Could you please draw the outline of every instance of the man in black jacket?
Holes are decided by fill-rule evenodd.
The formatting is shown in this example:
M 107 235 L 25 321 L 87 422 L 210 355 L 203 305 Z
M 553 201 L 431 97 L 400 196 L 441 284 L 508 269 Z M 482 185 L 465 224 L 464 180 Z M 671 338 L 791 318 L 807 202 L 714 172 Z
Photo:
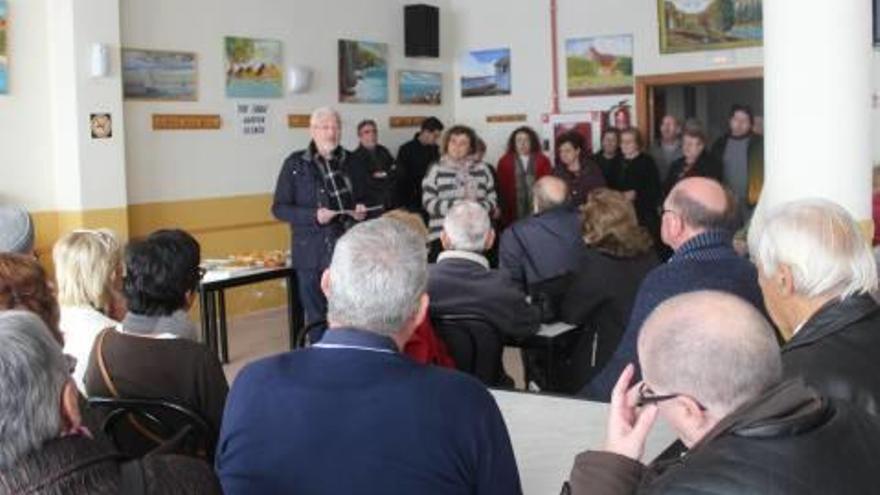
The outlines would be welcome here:
M 782 348 L 782 358 L 787 376 L 798 376 L 827 396 L 852 402 L 874 415 L 880 412 L 880 308 L 870 295 L 877 287 L 876 265 L 868 243 L 854 220 L 842 207 L 826 200 L 807 199 L 781 205 L 756 222 L 750 233 L 750 252 L 758 267 L 759 281 L 769 313 L 787 342 Z
M 529 286 L 546 280 L 562 276 L 575 270 L 583 245 L 580 215 L 575 209 L 566 204 L 568 195 L 566 183 L 557 177 L 547 176 L 538 180 L 533 187 L 533 195 L 534 215 L 516 222 L 502 233 L 500 244 L 500 268 L 505 270 L 522 291 L 527 293 Z
M 442 122 L 434 117 L 429 117 L 423 121 L 419 132 L 415 134 L 414 138 L 400 147 L 397 157 L 398 175 L 396 186 L 397 191 L 395 204 L 411 211 L 421 213 L 427 223 L 427 214 L 424 210 L 422 203 L 422 182 L 430 166 L 439 160 L 439 148 L 437 143 L 444 128 Z
M 572 494 L 686 493 L 701 494 L 785 494 L 872 493 L 876 483 L 876 460 L 880 454 L 880 423 L 877 418 L 845 403 L 826 400 L 799 380 L 782 381 L 782 366 L 772 328 L 758 311 L 745 301 L 726 293 L 705 291 L 675 297 L 660 305 L 646 321 L 639 339 L 640 358 L 645 380 L 632 386 L 633 368 L 628 366 L 614 387 L 605 444 L 601 451 L 588 451 L 577 456 L 570 478 Z M 639 462 L 644 453 L 645 439 L 659 413 L 690 450 L 679 458 L 645 466 Z
M 378 143 L 378 131 L 376 122 L 372 120 L 364 120 L 358 124 L 357 131 L 360 144 L 351 155 L 348 165 L 348 169 L 353 185 L 353 191 L 356 202 L 361 202 L 375 212 L 370 216 L 377 216 L 396 207 L 394 203 L 394 189 L 396 177 L 396 165 L 393 157 L 387 148 Z
M 340 115 L 331 108 L 319 108 L 312 113 L 310 121 L 311 141 L 306 149 L 294 152 L 286 159 L 278 176 L 272 207 L 273 217 L 290 224 L 292 236 L 292 266 L 296 271 L 299 294 L 305 313 L 305 321 L 312 329 L 310 336 L 312 342 L 320 340 L 326 327 L 322 322 L 326 319 L 326 300 L 320 288 L 320 275 L 329 264 L 336 241 L 354 221 L 362 221 L 366 216 L 366 205 L 355 203 L 347 162 L 350 154 L 340 144 Z

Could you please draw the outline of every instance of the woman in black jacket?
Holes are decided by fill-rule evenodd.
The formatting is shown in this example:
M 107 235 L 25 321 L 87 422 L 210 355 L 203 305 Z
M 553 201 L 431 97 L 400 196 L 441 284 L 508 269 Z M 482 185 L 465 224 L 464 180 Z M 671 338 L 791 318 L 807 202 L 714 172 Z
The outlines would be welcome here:
M 684 131 L 682 142 L 682 152 L 684 156 L 671 164 L 663 186 L 663 194 L 664 198 L 679 181 L 689 177 L 708 177 L 723 183 L 723 166 L 713 155 L 707 152 L 706 147 L 707 138 L 704 132 L 698 128 L 689 128 Z
M 561 306 L 561 316 L 564 321 L 583 327 L 583 331 L 570 359 L 565 379 L 565 389 L 572 392 L 579 390 L 589 379 L 593 372 L 601 369 L 613 354 L 627 325 L 639 285 L 648 272 L 658 264 L 649 233 L 637 223 L 634 209 L 623 193 L 605 189 L 599 189 L 590 194 L 588 201 L 582 208 L 584 246 L 579 265 Z M 593 335 L 598 339 L 595 364 L 591 363 Z

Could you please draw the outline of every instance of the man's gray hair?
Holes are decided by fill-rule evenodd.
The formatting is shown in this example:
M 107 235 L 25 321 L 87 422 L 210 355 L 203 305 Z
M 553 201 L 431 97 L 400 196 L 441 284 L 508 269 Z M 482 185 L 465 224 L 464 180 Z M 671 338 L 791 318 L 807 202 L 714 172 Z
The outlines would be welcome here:
M 478 253 L 482 253 L 485 249 L 485 243 L 491 229 L 491 223 L 486 209 L 474 201 L 466 200 L 458 202 L 448 211 L 443 224 L 443 229 L 450 245 L 451 249 Z
M 59 436 L 62 429 L 60 407 L 62 390 L 69 377 L 69 372 L 59 344 L 52 337 L 48 329 L 39 317 L 29 311 L 0 311 L 0 470 L 8 469 L 23 456 L 40 448 L 45 441 Z
M 328 118 L 334 118 L 341 127 L 341 117 L 338 111 L 337 112 L 334 108 L 325 106 L 326 107 L 320 107 L 316 109 L 311 113 L 310 118 L 310 126 L 314 126 L 319 122 Z
M 414 230 L 401 222 L 392 219 L 381 218 L 356 225 L 338 240 L 329 269 L 330 283 L 328 298 L 328 319 L 336 325 L 353 327 L 385 335 L 391 335 L 401 330 L 406 320 L 413 316 L 419 308 L 420 298 L 425 292 L 427 281 L 427 254 L 424 241 Z
M 653 311 L 641 329 L 639 340 L 639 357 L 646 382 L 660 394 L 683 394 L 699 402 L 717 419 L 721 419 L 746 402 L 756 398 L 782 380 L 782 366 L 779 348 L 773 329 L 767 321 L 751 304 L 729 293 L 710 291 L 695 291 L 668 299 Z
M 872 292 L 877 288 L 878 278 L 875 260 L 869 246 L 858 225 L 847 211 L 836 203 L 823 199 L 803 199 L 779 205 L 754 224 L 749 233 L 749 252 L 761 270 L 768 276 L 772 276 L 782 263 L 791 269 L 794 288 L 797 294 L 810 298 L 825 296 L 845 298 L 852 295 Z

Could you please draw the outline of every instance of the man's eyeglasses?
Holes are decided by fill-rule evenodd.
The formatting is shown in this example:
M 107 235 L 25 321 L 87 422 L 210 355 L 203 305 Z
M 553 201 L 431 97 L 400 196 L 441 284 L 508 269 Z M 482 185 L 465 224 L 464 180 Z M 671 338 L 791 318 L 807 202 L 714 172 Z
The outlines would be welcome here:
M 677 393 L 658 395 L 648 386 L 646 382 L 642 382 L 638 390 L 638 395 L 636 405 L 638 407 L 643 407 L 651 404 L 655 404 L 685 395 Z M 701 411 L 706 411 L 705 407 L 693 398 L 690 398 L 696 402 Z

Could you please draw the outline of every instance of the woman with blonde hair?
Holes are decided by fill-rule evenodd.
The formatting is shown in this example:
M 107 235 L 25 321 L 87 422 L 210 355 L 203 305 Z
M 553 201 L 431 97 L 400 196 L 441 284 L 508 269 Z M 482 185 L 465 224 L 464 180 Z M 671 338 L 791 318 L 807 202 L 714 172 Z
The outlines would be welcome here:
M 125 305 L 121 296 L 122 276 L 122 246 L 113 232 L 105 229 L 93 230 L 74 230 L 57 241 L 53 249 L 53 258 L 56 274 L 58 300 L 60 307 L 60 327 L 65 339 L 64 352 L 76 358 L 77 363 L 73 376 L 77 386 L 84 392 L 84 376 L 95 337 L 105 328 L 116 327 L 125 312 Z
M 564 321 L 581 326 L 583 331 L 569 362 L 567 388 L 571 393 L 580 390 L 594 373 L 601 369 L 612 356 L 627 325 L 639 285 L 648 272 L 658 264 L 650 233 L 639 224 L 633 203 L 623 193 L 603 188 L 592 191 L 582 209 L 584 245 L 579 264 L 561 307 L 561 316 Z M 596 342 L 595 362 L 592 351 L 594 338 Z

